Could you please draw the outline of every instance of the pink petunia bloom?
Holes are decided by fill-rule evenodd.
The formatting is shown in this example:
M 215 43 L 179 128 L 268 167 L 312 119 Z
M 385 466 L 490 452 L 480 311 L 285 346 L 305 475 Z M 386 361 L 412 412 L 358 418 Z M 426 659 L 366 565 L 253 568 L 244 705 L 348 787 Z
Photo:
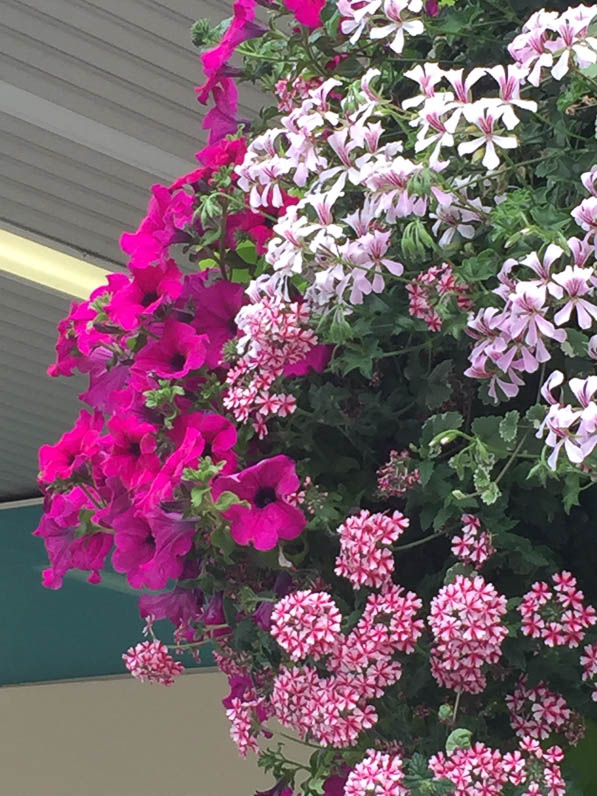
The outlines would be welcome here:
M 322 372 L 326 367 L 332 356 L 333 346 L 328 344 L 318 344 L 310 351 L 303 360 L 294 364 L 285 366 L 282 374 L 286 377 L 297 377 L 304 376 L 312 370 L 316 372 Z
M 45 444 L 39 450 L 40 480 L 48 484 L 58 479 L 68 479 L 75 473 L 77 469 L 86 464 L 99 450 L 99 439 L 101 430 L 103 426 L 103 416 L 98 412 L 92 414 L 82 409 L 72 430 L 65 433 L 55 445 Z
M 228 474 L 236 470 L 236 456 L 233 449 L 237 441 L 237 431 L 232 422 L 225 417 L 215 413 L 195 412 L 190 414 L 183 414 L 175 419 L 172 430 L 169 435 L 176 445 L 180 446 L 189 428 L 194 428 L 200 433 L 204 443 L 202 455 L 211 457 L 214 463 L 226 462 L 220 474 Z
M 191 325 L 167 318 L 163 325 L 158 339 L 147 343 L 136 356 L 133 369 L 142 373 L 152 373 L 159 377 L 171 379 L 180 379 L 187 375 L 190 371 L 199 369 L 206 362 L 208 337 L 204 334 L 198 335 Z
M 160 589 L 165 587 L 169 580 L 174 580 L 180 577 L 184 567 L 184 558 L 192 547 L 196 526 L 194 520 L 184 520 L 180 514 L 157 509 L 145 515 L 155 542 L 154 555 L 139 567 L 139 578 L 145 586 L 151 589 Z
M 168 259 L 164 265 L 152 266 L 141 268 L 131 265 L 133 278 L 130 283 L 115 293 L 112 299 L 104 309 L 109 319 L 127 331 L 135 329 L 139 326 L 144 315 L 151 315 L 166 302 L 172 302 L 178 298 L 182 289 L 182 275 L 173 259 Z
M 205 446 L 204 440 L 201 434 L 196 428 L 187 427 L 184 435 L 175 449 L 165 460 L 162 467 L 154 476 L 144 492 L 136 501 L 136 505 L 144 512 L 156 508 L 160 503 L 172 499 L 176 490 L 182 479 L 183 473 L 186 468 L 196 468 Z
M 139 610 L 141 617 L 146 618 L 153 617 L 154 620 L 169 619 L 176 628 L 182 626 L 189 628 L 191 622 L 198 619 L 201 611 L 201 604 L 204 597 L 199 589 L 191 590 L 177 587 L 172 591 L 155 594 L 142 594 L 139 598 Z
M 219 70 L 229 61 L 238 46 L 245 41 L 262 35 L 266 32 L 267 28 L 259 22 L 255 22 L 255 11 L 258 4 L 256 0 L 235 0 L 233 7 L 233 16 L 229 26 L 217 46 L 203 53 L 201 59 L 205 74 L 211 76 Z
M 202 125 L 203 129 L 209 130 L 209 144 L 215 143 L 229 135 L 236 135 L 242 122 L 237 118 L 238 104 L 238 90 L 232 78 L 224 78 L 212 89 L 212 97 L 214 101 L 214 105 L 205 116 Z
M 79 486 L 66 494 L 57 494 L 52 500 L 33 535 L 43 538 L 51 567 L 43 571 L 43 585 L 55 590 L 62 586 L 64 575 L 71 569 L 78 569 L 91 572 L 88 579 L 90 583 L 97 583 L 101 581 L 99 573 L 104 565 L 105 559 L 112 546 L 112 534 L 100 532 L 80 535 L 80 513 L 82 509 L 94 509 L 94 505 L 85 492 Z
M 234 475 L 220 477 L 215 481 L 212 492 L 215 501 L 223 491 L 231 491 L 244 501 L 248 501 L 250 506 L 234 505 L 223 514 L 231 523 L 230 532 L 235 541 L 241 545 L 253 544 L 257 550 L 269 550 L 274 548 L 280 539 L 293 539 L 300 535 L 306 524 L 306 520 L 302 512 L 285 500 L 301 486 L 295 470 L 295 464 L 289 457 L 281 455 L 264 460 Z
M 212 145 L 206 146 L 195 155 L 199 162 L 209 169 L 217 170 L 222 166 L 234 164 L 242 164 L 247 150 L 247 143 L 245 137 L 240 137 L 223 139 Z
M 293 12 L 295 17 L 298 22 L 312 29 L 322 26 L 322 21 L 320 15 L 325 5 L 325 0 L 284 0 L 284 5 L 289 11 Z
M 104 471 L 107 476 L 118 476 L 127 487 L 135 487 L 151 481 L 160 468 L 160 460 L 156 453 L 157 443 L 155 435 L 156 429 L 152 424 L 141 422 L 131 415 L 115 415 L 108 423 L 108 428 L 112 436 L 105 438 L 108 449 L 108 455 L 104 464 Z
M 246 303 L 243 285 L 221 280 L 212 285 L 208 286 L 203 283 L 193 285 L 189 291 L 195 307 L 195 317 L 192 322 L 194 329 L 203 336 L 207 336 L 208 342 L 206 349 L 206 363 L 209 368 L 216 368 L 222 363 L 221 352 L 224 344 L 237 336 L 236 316 L 241 307 Z
M 136 514 L 131 506 L 125 511 L 114 515 L 112 522 L 114 533 L 114 539 L 115 549 L 112 555 L 112 564 L 115 571 L 119 573 L 126 574 L 128 582 L 133 588 L 141 588 L 145 585 L 142 567 L 153 558 L 155 551 L 155 541 L 149 524 L 144 517 Z
M 185 241 L 189 237 L 183 228 L 191 221 L 193 210 L 193 198 L 183 190 L 172 192 L 163 185 L 152 185 L 152 196 L 149 201 L 147 213 L 135 233 L 124 233 L 120 239 L 120 245 L 123 251 L 131 256 L 129 264 L 141 268 L 163 261 L 171 243 Z

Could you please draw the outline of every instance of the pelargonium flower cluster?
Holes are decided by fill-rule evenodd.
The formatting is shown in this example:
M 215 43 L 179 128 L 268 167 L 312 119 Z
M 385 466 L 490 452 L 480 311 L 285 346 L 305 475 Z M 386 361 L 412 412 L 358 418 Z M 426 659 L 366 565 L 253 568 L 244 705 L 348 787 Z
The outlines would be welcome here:
M 330 595 L 305 591 L 292 594 L 278 603 L 272 618 L 272 633 L 294 661 L 304 660 L 308 655 L 316 659 L 327 655 L 326 668 L 330 674 L 323 676 L 313 664 L 291 668 L 283 667 L 275 679 L 271 701 L 274 714 L 283 725 L 293 729 L 302 737 L 309 734 L 324 746 L 347 747 L 354 745 L 363 731 L 372 727 L 379 718 L 370 700 L 383 696 L 386 688 L 398 681 L 402 673 L 402 666 L 394 657 L 397 652 L 412 653 L 416 642 L 423 630 L 423 621 L 415 618 L 422 604 L 415 594 L 393 585 L 384 587 L 381 593 L 369 595 L 364 611 L 355 628 L 346 636 L 340 630 L 339 615 Z
M 498 663 L 501 656 L 501 646 L 509 630 L 500 622 L 506 611 L 506 598 L 498 593 L 494 586 L 479 576 L 473 578 L 457 575 L 454 581 L 443 587 L 433 599 L 428 620 L 434 639 L 431 655 L 431 668 L 433 676 L 441 686 L 463 692 L 480 693 L 486 687 L 485 665 Z
M 582 678 L 584 682 L 588 682 L 593 686 L 592 699 L 597 702 L 597 642 L 592 642 L 594 643 L 584 646 L 584 653 L 580 659 L 580 663 L 583 668 Z
M 546 582 L 538 581 L 533 584 L 530 591 L 525 594 L 519 607 L 522 620 L 522 633 L 528 636 L 541 639 L 547 647 L 564 646 L 574 648 L 578 646 L 585 636 L 586 630 L 597 622 L 597 617 L 594 607 L 584 604 L 584 594 L 577 586 L 576 579 L 568 572 L 563 571 L 552 576 L 554 584 L 552 591 Z
M 447 779 L 456 786 L 452 792 L 455 796 L 466 796 L 472 793 L 482 793 L 486 796 L 499 796 L 502 792 L 503 785 L 509 780 L 503 764 L 502 755 L 499 750 L 491 748 L 478 741 L 469 748 L 454 748 L 446 754 L 440 752 L 432 757 L 429 761 L 429 767 L 434 774 L 435 779 Z
M 238 422 L 247 422 L 251 417 L 255 429 L 262 439 L 268 432 L 266 420 L 276 415 L 283 418 L 291 414 L 296 409 L 296 400 L 291 394 L 274 392 L 275 386 L 284 374 L 305 373 L 311 367 L 321 369 L 325 363 L 325 351 L 317 351 L 318 341 L 316 335 L 309 327 L 309 308 L 304 304 L 285 302 L 278 298 L 264 298 L 258 302 L 247 306 L 240 310 L 235 322 L 242 335 L 236 346 L 241 354 L 226 376 L 227 390 L 223 399 L 224 406 L 232 412 Z
M 157 683 L 168 686 L 173 684 L 176 677 L 184 671 L 184 666 L 179 662 L 174 660 L 168 651 L 167 646 L 158 641 L 144 641 L 131 648 L 122 656 L 127 668 L 133 677 L 143 682 Z
M 512 694 L 506 695 L 506 702 L 510 715 L 510 722 L 513 729 L 520 738 L 528 737 L 539 740 L 544 740 L 556 733 L 566 734 L 569 729 L 575 732 L 573 727 L 575 716 L 569 707 L 565 699 L 559 694 L 551 691 L 543 682 L 534 687 L 528 687 L 526 677 L 522 677 Z
M 467 796 L 472 793 L 487 796 L 501 796 L 507 783 L 520 787 L 525 787 L 524 796 L 531 796 L 535 794 L 545 794 L 549 796 L 563 796 L 566 792 L 566 785 L 559 765 L 565 757 L 560 746 L 552 746 L 544 750 L 538 742 L 526 736 L 520 743 L 517 750 L 503 754 L 497 749 L 493 749 L 482 743 L 478 742 L 467 748 L 456 748 L 445 754 L 441 752 L 430 759 L 429 766 L 437 780 L 446 779 L 456 786 L 450 793 L 454 796 Z
M 406 450 L 399 452 L 392 449 L 388 462 L 378 469 L 377 474 L 377 487 L 379 495 L 385 498 L 402 496 L 409 490 L 413 488 L 420 480 L 420 474 L 418 469 L 409 469 L 408 462 L 410 458 L 410 453 Z
M 556 469 L 560 453 L 563 452 L 570 463 L 581 466 L 591 455 L 597 445 L 597 403 L 592 399 L 597 389 L 597 376 L 590 376 L 584 379 L 574 377 L 568 381 L 568 386 L 578 403 L 578 407 L 563 403 L 554 396 L 554 391 L 564 383 L 564 374 L 556 369 L 550 375 L 541 389 L 541 394 L 549 406 L 546 416 L 537 433 L 538 438 L 545 436 L 545 445 L 553 450 L 547 460 L 552 469 Z
M 344 796 L 408 796 L 410 790 L 404 786 L 404 775 L 402 761 L 399 755 L 390 755 L 370 748 L 363 759 L 350 771 L 344 787 Z
M 363 509 L 359 514 L 348 518 L 337 530 L 340 537 L 340 554 L 336 560 L 335 573 L 349 580 L 356 589 L 366 586 L 380 588 L 391 581 L 394 565 L 394 560 L 391 546 L 409 526 L 409 521 L 400 511 L 394 511 L 391 515 L 373 514 Z
M 452 553 L 464 563 L 467 563 L 480 568 L 495 552 L 491 539 L 491 535 L 486 531 L 481 531 L 481 520 L 473 514 L 464 514 L 461 516 L 462 530 L 461 536 L 455 535 L 452 539 Z
M 292 593 L 276 604 L 272 617 L 272 627 L 270 632 L 293 661 L 302 660 L 310 656 L 317 659 L 331 652 L 337 643 L 341 625 L 341 613 L 330 596 L 324 592 L 315 592 L 307 590 Z
M 422 319 L 433 333 L 441 331 L 442 325 L 442 318 L 438 310 L 450 296 L 456 296 L 457 307 L 463 311 L 471 310 L 472 306 L 468 293 L 468 286 L 457 282 L 451 266 L 445 262 L 440 266 L 434 266 L 417 275 L 413 281 L 405 287 L 409 296 L 409 312 L 413 317 Z
M 521 33 L 515 37 L 507 49 L 521 67 L 529 71 L 528 81 L 537 87 L 544 76 L 543 69 L 548 69 L 553 79 L 560 80 L 572 66 L 586 67 L 597 62 L 597 38 L 588 34 L 591 21 L 597 16 L 597 10 L 589 6 L 579 5 L 560 14 L 543 10 L 537 11 L 524 23 Z
M 473 378 L 489 380 L 489 393 L 497 402 L 498 396 L 497 388 L 508 398 L 514 397 L 524 383 L 521 374 L 536 372 L 541 364 L 551 360 L 550 348 L 567 340 L 565 328 L 556 328 L 568 323 L 573 312 L 581 329 L 589 329 L 597 316 L 597 306 L 588 299 L 593 293 L 593 269 L 582 265 L 587 258 L 586 245 L 571 238 L 568 242 L 577 264 L 568 266 L 556 273 L 552 273 L 552 265 L 564 255 L 563 249 L 555 244 L 548 244 L 542 259 L 535 251 L 520 261 L 506 260 L 499 274 L 500 286 L 494 291 L 505 303 L 503 310 L 493 307 L 480 310 L 469 322 L 468 333 L 477 341 L 470 355 L 471 366 L 464 372 Z M 520 266 L 530 269 L 537 279 L 520 280 L 515 269 Z

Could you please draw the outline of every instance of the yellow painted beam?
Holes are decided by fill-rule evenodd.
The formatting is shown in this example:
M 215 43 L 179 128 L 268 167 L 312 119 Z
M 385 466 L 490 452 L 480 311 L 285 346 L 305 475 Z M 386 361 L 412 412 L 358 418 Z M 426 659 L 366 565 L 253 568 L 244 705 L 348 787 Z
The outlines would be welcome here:
M 0 230 L 0 270 L 17 277 L 76 298 L 86 299 L 93 290 L 105 282 L 105 278 L 111 272 L 97 266 L 4 230 Z

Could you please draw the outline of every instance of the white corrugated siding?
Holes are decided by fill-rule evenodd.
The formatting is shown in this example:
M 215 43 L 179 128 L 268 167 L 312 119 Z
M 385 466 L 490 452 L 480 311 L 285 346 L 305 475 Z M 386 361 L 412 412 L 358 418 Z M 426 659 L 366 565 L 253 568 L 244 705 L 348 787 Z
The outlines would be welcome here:
M 201 123 L 204 108 L 196 103 L 193 87 L 203 79 L 197 53 L 190 42 L 189 27 L 196 18 L 207 17 L 215 23 L 230 14 L 230 0 L 0 0 L 0 225 L 65 247 L 106 266 L 120 268 L 125 261 L 117 242 L 122 231 L 135 229 L 146 208 L 151 184 L 172 179 L 195 164 L 194 153 L 205 143 Z M 0 274 L 0 501 L 36 495 L 37 450 L 42 443 L 55 441 L 71 424 L 80 406 L 75 396 L 86 387 L 84 378 L 51 380 L 44 373 L 53 356 L 57 323 L 68 311 L 68 298 Z M 248 86 L 241 93 L 241 116 L 251 117 L 260 104 L 259 94 Z

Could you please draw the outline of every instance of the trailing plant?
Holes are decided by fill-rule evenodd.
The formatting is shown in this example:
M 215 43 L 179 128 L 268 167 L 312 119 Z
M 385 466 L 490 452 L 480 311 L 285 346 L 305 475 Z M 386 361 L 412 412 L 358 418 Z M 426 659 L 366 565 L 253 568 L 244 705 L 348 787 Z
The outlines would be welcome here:
M 579 741 L 597 698 L 596 554 L 591 535 L 596 506 L 597 422 L 595 259 L 597 248 L 597 7 L 517 2 L 390 0 L 261 0 L 235 0 L 233 17 L 215 30 L 202 21 L 192 28 L 207 80 L 197 89 L 210 139 L 195 170 L 167 186 L 155 185 L 145 219 L 120 241 L 129 258 L 127 274 L 116 273 L 61 323 L 53 376 L 88 373 L 89 389 L 74 429 L 40 451 L 40 482 L 47 501 L 39 529 L 51 560 L 43 583 L 57 589 L 70 568 L 86 569 L 95 583 L 107 562 L 137 590 L 147 638 L 124 654 L 126 666 L 137 678 L 170 685 L 183 667 L 173 656 L 195 656 L 208 644 L 232 689 L 224 704 L 240 754 L 255 753 L 277 782 L 268 795 L 578 794 L 564 750 Z M 254 82 L 275 97 L 250 122 L 238 118 L 238 79 Z M 157 622 L 168 617 L 176 628 L 171 645 L 158 638 Z M 310 753 L 299 762 L 289 749 L 302 742 Z

